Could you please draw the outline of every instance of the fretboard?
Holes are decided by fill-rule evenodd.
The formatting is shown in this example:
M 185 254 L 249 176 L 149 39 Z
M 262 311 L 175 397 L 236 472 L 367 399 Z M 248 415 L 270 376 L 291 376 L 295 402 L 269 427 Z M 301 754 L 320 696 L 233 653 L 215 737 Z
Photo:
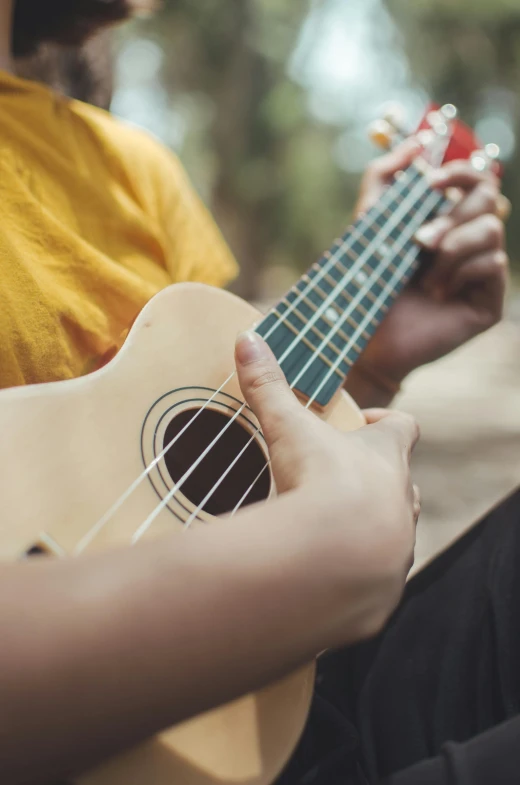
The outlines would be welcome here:
M 267 341 L 273 350 L 291 386 L 320 407 L 324 407 L 344 382 L 352 366 L 383 320 L 389 309 L 418 268 L 420 249 L 414 239 L 417 229 L 436 214 L 446 203 L 445 196 L 430 187 L 415 163 L 401 175 L 392 186 L 388 187 L 377 204 L 361 217 L 270 311 L 256 329 Z

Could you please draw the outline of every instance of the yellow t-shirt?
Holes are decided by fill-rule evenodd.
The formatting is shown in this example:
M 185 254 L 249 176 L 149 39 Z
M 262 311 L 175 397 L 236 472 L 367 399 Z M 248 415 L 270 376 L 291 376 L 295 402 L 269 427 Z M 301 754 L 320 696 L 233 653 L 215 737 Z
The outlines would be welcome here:
M 198 199 L 176 158 L 148 135 L 128 127 L 101 110 L 58 96 L 46 87 L 0 72 L 0 387 L 65 379 L 87 373 L 109 356 L 146 302 L 158 291 L 173 282 L 192 280 L 222 286 L 236 274 L 236 263 L 209 214 Z

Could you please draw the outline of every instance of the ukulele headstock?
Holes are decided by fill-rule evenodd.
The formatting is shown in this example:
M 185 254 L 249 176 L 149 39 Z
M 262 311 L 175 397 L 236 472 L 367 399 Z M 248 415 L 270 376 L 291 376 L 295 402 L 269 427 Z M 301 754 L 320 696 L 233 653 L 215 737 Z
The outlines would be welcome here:
M 429 165 L 437 168 L 450 161 L 457 160 L 470 160 L 477 171 L 491 170 L 500 177 L 502 173 L 502 168 L 499 162 L 500 150 L 496 144 L 483 145 L 472 129 L 458 118 L 457 108 L 452 104 L 441 106 L 432 103 L 427 109 L 417 129 L 413 130 L 406 127 L 402 109 L 396 105 L 388 106 L 382 118 L 373 123 L 369 130 L 370 137 L 376 145 L 385 149 L 390 149 L 411 136 L 415 136 L 422 145 L 424 152 L 423 156 Z

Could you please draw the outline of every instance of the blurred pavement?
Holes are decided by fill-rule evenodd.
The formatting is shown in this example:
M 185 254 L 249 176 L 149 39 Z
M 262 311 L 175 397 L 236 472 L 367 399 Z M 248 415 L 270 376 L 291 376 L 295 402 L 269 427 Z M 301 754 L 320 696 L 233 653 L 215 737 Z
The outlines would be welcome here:
M 423 437 L 414 457 L 414 475 L 422 491 L 423 509 L 419 525 L 416 555 L 416 567 L 441 550 L 499 500 L 520 484 L 520 297 L 516 297 L 508 311 L 508 320 L 447 358 L 418 372 L 410 379 L 396 404 L 398 408 L 411 412 L 419 419 Z

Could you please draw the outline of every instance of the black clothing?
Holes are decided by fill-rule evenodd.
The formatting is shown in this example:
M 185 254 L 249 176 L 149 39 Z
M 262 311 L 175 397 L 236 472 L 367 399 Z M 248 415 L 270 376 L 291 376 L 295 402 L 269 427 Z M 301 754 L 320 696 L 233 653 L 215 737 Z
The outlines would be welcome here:
M 520 567 L 520 489 L 409 583 L 403 601 L 388 626 L 377 639 L 346 650 L 327 654 L 319 662 L 316 693 L 309 721 L 296 753 L 280 779 L 278 785 L 365 785 L 372 782 L 393 785 L 506 785 L 520 783 Z

